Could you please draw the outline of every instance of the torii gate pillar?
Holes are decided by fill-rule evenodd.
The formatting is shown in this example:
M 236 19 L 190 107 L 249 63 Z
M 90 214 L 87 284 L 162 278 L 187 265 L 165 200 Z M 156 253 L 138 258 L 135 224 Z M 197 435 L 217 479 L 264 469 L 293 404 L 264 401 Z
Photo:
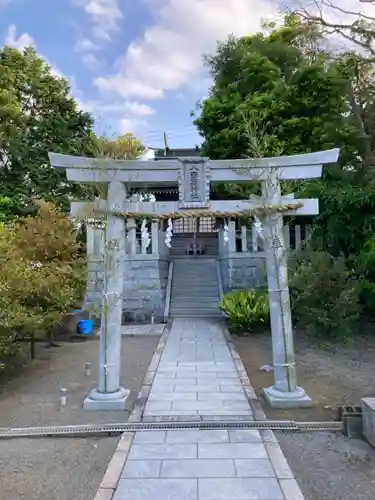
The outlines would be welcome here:
M 84 401 L 83 408 L 87 410 L 125 410 L 130 390 L 120 387 L 122 307 L 123 303 L 123 280 L 125 261 L 125 230 L 123 218 L 112 215 L 113 212 L 120 211 L 126 197 L 126 186 L 120 181 L 111 181 L 108 186 L 108 213 L 106 217 L 104 262 L 105 268 L 104 277 L 104 287 L 102 299 L 100 337 L 99 366 L 97 388 L 93 389 Z
M 283 213 L 273 213 L 263 218 L 264 249 L 266 256 L 266 263 L 269 305 L 272 341 L 274 380 L 274 385 L 263 390 L 264 396 L 270 406 L 276 408 L 296 408 L 312 406 L 312 400 L 305 392 L 303 388 L 297 386 L 295 355 L 291 314 L 290 297 L 288 283 L 288 266 L 283 227 Z M 269 178 L 262 182 L 262 194 L 268 204 L 276 206 L 281 204 L 281 186 L 277 176 L 277 169 L 269 171 Z

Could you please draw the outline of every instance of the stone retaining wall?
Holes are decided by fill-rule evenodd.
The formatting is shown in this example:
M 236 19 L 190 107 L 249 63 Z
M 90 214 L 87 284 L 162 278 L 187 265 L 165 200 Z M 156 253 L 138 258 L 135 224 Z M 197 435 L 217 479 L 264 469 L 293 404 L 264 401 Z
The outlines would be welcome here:
M 163 318 L 168 277 L 169 260 L 165 258 L 156 258 L 151 255 L 137 257 L 126 262 L 124 278 L 124 300 L 123 305 L 125 322 L 138 322 L 142 323 L 150 320 L 152 313 L 157 320 Z M 247 254 L 238 253 L 228 254 L 219 258 L 224 293 L 232 290 L 256 288 L 262 285 L 265 279 L 263 253 Z M 100 310 L 101 292 L 104 277 L 102 260 L 94 259 L 88 262 L 88 285 L 86 299 L 86 305 L 94 305 L 94 309 Z
M 151 257 L 143 260 L 132 260 L 127 263 L 124 279 L 124 311 L 125 321 L 133 321 L 137 320 L 140 322 L 150 319 L 152 314 L 157 318 L 162 318 L 164 314 L 166 290 L 168 277 L 169 261 L 157 259 Z
M 264 272 L 265 261 L 263 253 L 260 252 L 256 254 L 235 253 L 220 257 L 220 264 L 224 293 L 233 290 L 256 288 L 264 284 L 265 278 L 265 270 Z
M 103 261 L 97 258 L 93 258 L 88 261 L 88 273 L 87 290 L 85 300 L 85 304 L 89 306 L 93 306 L 99 313 L 100 308 L 102 289 L 104 276 L 103 269 Z
M 168 276 L 169 261 L 165 259 L 159 259 L 151 256 L 143 256 L 126 262 L 124 277 L 124 300 L 123 305 L 125 321 L 133 321 L 143 322 L 149 320 L 152 314 L 157 318 L 162 318 L 164 314 L 165 299 Z M 92 259 L 88 264 L 88 282 L 86 298 L 86 304 L 90 305 L 99 310 L 104 276 L 103 269 L 103 261 L 96 259 Z

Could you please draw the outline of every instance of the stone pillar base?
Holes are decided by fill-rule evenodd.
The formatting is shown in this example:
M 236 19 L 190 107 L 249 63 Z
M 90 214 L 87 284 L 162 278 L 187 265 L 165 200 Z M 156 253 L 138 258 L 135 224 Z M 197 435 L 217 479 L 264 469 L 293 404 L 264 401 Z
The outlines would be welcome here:
M 109 410 L 107 411 L 125 410 L 127 400 L 130 394 L 130 390 L 119 388 L 119 390 L 113 393 L 101 393 L 97 391 L 97 389 L 92 390 L 88 396 L 84 399 L 83 408 L 86 410 L 92 411 Z
M 264 389 L 264 396 L 268 404 L 273 408 L 281 409 L 300 408 L 304 408 L 311 407 L 313 403 L 310 397 L 305 393 L 304 389 L 297 387 L 295 391 L 291 392 L 284 392 L 279 390 L 274 386 Z

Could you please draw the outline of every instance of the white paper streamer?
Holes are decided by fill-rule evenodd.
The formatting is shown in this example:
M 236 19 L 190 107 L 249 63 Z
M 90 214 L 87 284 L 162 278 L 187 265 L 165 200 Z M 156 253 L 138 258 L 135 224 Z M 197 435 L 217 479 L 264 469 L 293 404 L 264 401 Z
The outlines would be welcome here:
M 229 242 L 229 227 L 227 223 L 227 221 L 225 221 L 223 228 L 224 232 L 223 237 L 224 242 L 227 243 Z
M 263 224 L 257 216 L 254 216 L 254 227 L 257 234 L 263 241 L 264 239 Z
M 145 248 L 147 249 L 149 246 L 151 242 L 151 240 L 147 225 L 147 221 L 148 220 L 144 219 L 141 226 L 141 237 L 144 243 Z
M 173 234 L 173 225 L 171 219 L 168 219 L 168 224 L 165 237 L 165 243 L 168 248 L 171 248 L 171 242 Z

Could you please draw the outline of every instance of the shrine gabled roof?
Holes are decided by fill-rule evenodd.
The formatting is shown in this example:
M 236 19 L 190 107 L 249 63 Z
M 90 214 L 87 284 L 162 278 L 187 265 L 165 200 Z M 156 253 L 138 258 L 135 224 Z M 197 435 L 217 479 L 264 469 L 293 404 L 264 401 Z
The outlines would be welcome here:
M 156 151 L 155 156 L 155 160 L 168 159 L 172 160 L 176 160 L 183 157 L 199 157 L 201 152 L 199 146 L 194 148 L 188 148 L 172 149 L 168 148 L 165 150 L 161 149 Z

